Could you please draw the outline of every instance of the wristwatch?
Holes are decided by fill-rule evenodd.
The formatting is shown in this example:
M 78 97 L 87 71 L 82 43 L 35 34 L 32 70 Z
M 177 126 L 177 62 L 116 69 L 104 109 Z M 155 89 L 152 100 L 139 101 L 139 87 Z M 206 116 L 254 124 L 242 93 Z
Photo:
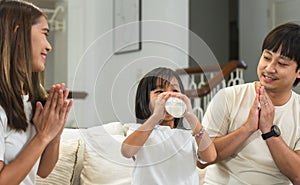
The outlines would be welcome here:
M 263 134 L 262 133 L 262 138 L 265 140 L 269 138 L 275 136 L 273 137 L 277 137 L 280 136 L 281 132 L 278 126 L 277 125 L 273 125 L 271 128 L 271 131 L 267 133 Z

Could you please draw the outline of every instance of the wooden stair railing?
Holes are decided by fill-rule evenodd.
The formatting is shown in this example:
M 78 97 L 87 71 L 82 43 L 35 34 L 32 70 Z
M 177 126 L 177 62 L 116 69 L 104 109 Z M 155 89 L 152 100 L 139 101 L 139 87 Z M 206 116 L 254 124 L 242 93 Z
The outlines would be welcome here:
M 196 114 L 201 121 L 203 117 L 207 107 L 209 103 L 218 90 L 225 87 L 244 83 L 243 72 L 247 67 L 246 63 L 244 61 L 232 60 L 225 64 L 208 66 L 194 67 L 175 70 L 181 77 L 188 76 L 189 78 L 188 82 L 188 87 L 185 91 L 185 93 L 191 100 L 192 105 L 194 113 Z
M 228 62 L 230 63 L 209 66 L 199 67 L 195 67 L 180 69 L 176 70 L 176 72 L 180 75 L 190 75 L 204 73 L 212 72 L 216 72 L 216 74 L 204 84 L 200 86 L 202 87 L 201 88 L 193 89 L 189 89 L 185 91 L 185 93 L 189 98 L 201 97 L 205 96 L 210 93 L 212 89 L 216 87 L 219 84 L 231 74 L 238 68 L 245 69 L 247 68 L 247 64 L 243 61 L 236 60 L 232 60 Z

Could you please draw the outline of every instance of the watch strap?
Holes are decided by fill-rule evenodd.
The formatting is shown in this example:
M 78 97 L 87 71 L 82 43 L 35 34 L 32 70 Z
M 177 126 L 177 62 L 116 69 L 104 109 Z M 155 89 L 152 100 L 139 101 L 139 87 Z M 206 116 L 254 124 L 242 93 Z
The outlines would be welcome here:
M 270 132 L 263 134 L 262 133 L 262 138 L 265 140 L 273 136 L 274 136 L 276 135 L 272 132 L 274 131 L 270 131 Z
M 281 133 L 279 127 L 277 125 L 273 125 L 271 128 L 270 132 L 263 134 L 262 133 L 262 138 L 265 140 L 269 138 L 274 136 L 275 137 L 281 136 L 280 135 Z

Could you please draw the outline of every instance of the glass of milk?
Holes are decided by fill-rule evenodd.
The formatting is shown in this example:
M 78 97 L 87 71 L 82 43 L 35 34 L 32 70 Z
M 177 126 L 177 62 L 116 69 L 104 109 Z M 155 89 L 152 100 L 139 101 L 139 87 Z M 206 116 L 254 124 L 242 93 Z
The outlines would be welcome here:
M 171 97 L 167 99 L 165 106 L 166 111 L 172 116 L 176 118 L 184 117 L 183 116 L 186 110 L 186 104 L 183 102 L 184 101 L 180 99 L 175 97 Z

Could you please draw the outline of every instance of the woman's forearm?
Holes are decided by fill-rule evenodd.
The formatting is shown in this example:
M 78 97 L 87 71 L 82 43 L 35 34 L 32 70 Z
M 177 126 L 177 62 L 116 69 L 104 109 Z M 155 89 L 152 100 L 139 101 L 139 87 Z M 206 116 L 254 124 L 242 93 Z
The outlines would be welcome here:
M 43 178 L 46 178 L 51 172 L 55 166 L 58 160 L 59 154 L 60 138 L 57 138 L 49 143 L 42 154 L 38 170 L 38 175 Z
M 12 162 L 5 166 L 3 162 L 2 163 L 0 171 L 0 184 L 9 184 L 13 185 L 15 184 L 17 185 L 21 183 L 31 170 L 41 155 L 48 143 L 47 141 L 38 135 L 37 135 L 33 137 L 33 138 L 17 157 Z M 19 169 L 21 165 L 22 169 Z

